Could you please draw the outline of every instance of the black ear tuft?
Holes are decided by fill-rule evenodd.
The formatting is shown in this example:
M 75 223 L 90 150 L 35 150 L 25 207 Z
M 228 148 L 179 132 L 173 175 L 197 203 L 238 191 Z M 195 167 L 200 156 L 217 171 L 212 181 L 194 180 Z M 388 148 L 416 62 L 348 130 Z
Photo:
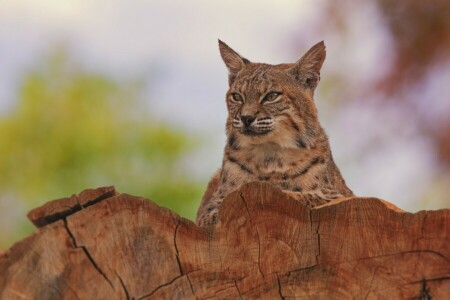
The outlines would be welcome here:
M 229 84 L 231 85 L 234 80 L 239 72 L 245 67 L 245 65 L 250 63 L 250 61 L 245 58 L 242 57 L 225 43 L 223 42 L 219 39 L 218 41 L 219 45 L 219 49 L 223 60 L 229 72 Z

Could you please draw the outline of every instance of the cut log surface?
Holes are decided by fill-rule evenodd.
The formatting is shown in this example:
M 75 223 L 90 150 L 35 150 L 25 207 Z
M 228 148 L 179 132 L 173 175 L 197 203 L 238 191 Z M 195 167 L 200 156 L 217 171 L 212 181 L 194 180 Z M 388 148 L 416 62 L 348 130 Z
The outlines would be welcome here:
M 257 299 L 432 299 L 450 299 L 450 210 L 422 211 L 414 214 L 401 211 L 381 200 L 374 198 L 352 198 L 335 204 L 309 209 L 268 184 L 250 183 L 228 196 L 223 203 L 217 225 L 200 229 L 192 222 L 143 198 L 118 193 L 111 187 L 84 191 L 79 195 L 53 201 L 29 213 L 29 218 L 38 228 L 35 233 L 16 244 L 0 256 L 0 299 Z

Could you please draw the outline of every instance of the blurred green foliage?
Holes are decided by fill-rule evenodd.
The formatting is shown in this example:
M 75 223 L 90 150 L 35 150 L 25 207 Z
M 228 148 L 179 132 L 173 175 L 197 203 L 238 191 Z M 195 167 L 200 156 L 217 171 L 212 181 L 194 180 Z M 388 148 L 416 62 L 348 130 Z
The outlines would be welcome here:
M 9 197 L 28 210 L 54 198 L 69 196 L 84 189 L 113 184 L 120 191 L 149 198 L 163 206 L 167 207 L 188 218 L 193 218 L 201 193 L 201 186 L 190 179 L 187 173 L 180 165 L 182 157 L 198 144 L 184 134 L 153 118 L 140 102 L 139 89 L 135 85 L 116 82 L 106 76 L 84 71 L 75 67 L 63 53 L 53 55 L 34 71 L 26 75 L 21 86 L 15 109 L 5 116 L 0 116 L 0 197 Z M 21 215 L 16 230 L 0 233 L 0 249 L 7 247 L 33 230 L 25 215 Z M 9 213 L 7 207 L 0 210 L 0 218 L 6 218 Z

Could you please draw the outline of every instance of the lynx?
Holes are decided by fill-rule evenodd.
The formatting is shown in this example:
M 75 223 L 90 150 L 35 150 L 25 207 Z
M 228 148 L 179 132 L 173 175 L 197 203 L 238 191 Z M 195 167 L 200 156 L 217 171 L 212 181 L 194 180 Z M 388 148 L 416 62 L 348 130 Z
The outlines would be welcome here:
M 222 166 L 211 179 L 198 210 L 196 222 L 200 226 L 209 226 L 217 222 L 218 211 L 224 198 L 244 184 L 255 181 L 268 182 L 308 206 L 312 207 L 324 204 L 334 199 L 353 196 L 353 192 L 347 187 L 333 159 L 327 135 L 319 123 L 317 110 L 312 97 L 320 79 L 320 71 L 326 55 L 325 46 L 323 41 L 313 46 L 296 63 L 272 65 L 264 63 L 254 63 L 241 56 L 219 39 L 220 53 L 229 73 L 228 77 L 229 89 L 226 95 L 228 114 L 226 125 L 227 143 L 225 147 Z

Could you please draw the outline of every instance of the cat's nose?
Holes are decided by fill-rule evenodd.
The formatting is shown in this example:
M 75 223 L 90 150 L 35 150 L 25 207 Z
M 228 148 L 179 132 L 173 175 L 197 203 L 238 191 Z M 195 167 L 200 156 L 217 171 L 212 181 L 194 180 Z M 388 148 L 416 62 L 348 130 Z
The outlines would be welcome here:
M 242 118 L 241 119 L 244 125 L 246 126 L 250 126 L 253 122 L 255 119 L 255 117 L 253 116 L 248 115 L 244 115 L 240 117 Z

